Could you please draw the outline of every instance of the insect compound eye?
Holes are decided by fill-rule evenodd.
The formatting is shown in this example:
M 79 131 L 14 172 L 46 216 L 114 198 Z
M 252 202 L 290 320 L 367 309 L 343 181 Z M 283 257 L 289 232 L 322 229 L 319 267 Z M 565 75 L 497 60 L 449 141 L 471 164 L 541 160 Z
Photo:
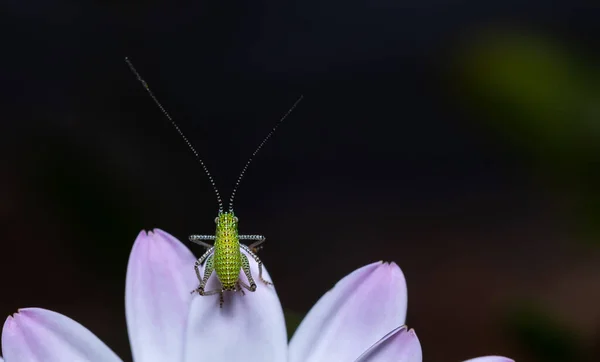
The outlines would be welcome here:
M 216 222 L 214 223 L 218 223 L 219 217 L 215 217 L 214 221 Z
M 237 223 L 238 223 L 238 218 L 236 217 L 234 217 L 234 222 Z

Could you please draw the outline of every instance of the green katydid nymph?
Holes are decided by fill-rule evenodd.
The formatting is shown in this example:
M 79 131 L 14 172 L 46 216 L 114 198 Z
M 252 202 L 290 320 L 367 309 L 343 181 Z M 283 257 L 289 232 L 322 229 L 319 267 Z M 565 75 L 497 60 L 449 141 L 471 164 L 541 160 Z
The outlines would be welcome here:
M 206 248 L 206 252 L 195 262 L 194 269 L 200 285 L 190 293 L 205 296 L 219 294 L 219 304 L 222 309 L 224 302 L 223 293 L 228 290 L 244 294 L 243 287 L 251 292 L 256 291 L 257 286 L 251 273 L 249 260 L 246 253 L 258 263 L 259 280 L 266 285 L 273 285 L 262 277 L 262 263 L 256 254 L 261 245 L 266 239 L 261 235 L 238 235 L 238 220 L 233 211 L 233 203 L 237 189 L 248 167 L 255 156 L 280 125 L 303 98 L 302 95 L 275 125 L 251 155 L 238 177 L 230 197 L 228 211 L 224 211 L 221 197 L 214 181 L 206 166 L 195 149 L 181 130 L 154 95 L 147 84 L 141 77 L 128 58 L 124 58 L 127 64 L 165 116 L 171 123 L 193 153 L 201 165 L 211 184 L 216 195 L 218 203 L 218 214 L 215 219 L 216 227 L 215 235 L 190 235 L 189 240 Z M 222 287 L 212 290 L 205 290 L 206 284 L 214 271 Z M 241 270 L 247 278 L 249 285 L 239 278 Z M 239 240 L 249 240 L 254 242 L 249 245 L 241 244 Z M 200 268 L 204 263 L 204 276 Z M 213 246 L 205 241 L 215 241 Z

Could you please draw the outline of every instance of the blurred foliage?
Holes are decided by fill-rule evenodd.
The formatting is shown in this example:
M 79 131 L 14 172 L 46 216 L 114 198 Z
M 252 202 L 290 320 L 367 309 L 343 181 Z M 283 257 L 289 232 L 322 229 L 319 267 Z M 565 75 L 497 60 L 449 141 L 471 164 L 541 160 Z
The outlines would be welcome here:
M 534 358 L 532 362 L 577 362 L 592 361 L 587 358 L 584 344 L 576 333 L 570 330 L 562 323 L 555 318 L 552 313 L 544 310 L 538 304 L 531 302 L 521 302 L 516 304 L 510 309 L 505 322 L 509 334 L 513 336 L 523 349 L 527 352 Z
M 574 200 L 579 213 L 578 218 L 585 240 L 599 242 L 600 237 L 600 73 L 596 60 L 574 55 L 576 51 L 541 36 L 496 29 L 478 34 L 477 40 L 471 39 L 459 52 L 453 73 L 460 76 L 450 83 L 458 87 L 458 101 L 478 113 L 477 119 L 485 119 L 484 127 L 489 127 L 514 148 L 527 164 L 543 175 L 543 180 L 553 186 L 568 186 L 570 199 Z
M 513 140 L 545 159 L 550 155 L 566 162 L 577 162 L 580 157 L 568 157 L 570 155 L 577 156 L 578 151 L 598 150 L 600 137 L 599 109 L 600 93 L 599 75 L 592 61 L 590 66 L 556 43 L 530 35 L 492 32 L 486 35 L 468 46 L 460 61 L 465 89 L 473 102 L 493 111 L 494 116 L 487 119 Z
M 284 314 L 287 332 L 288 337 L 288 341 L 293 335 L 293 334 L 301 322 L 305 315 L 286 309 L 285 308 L 284 313 Z

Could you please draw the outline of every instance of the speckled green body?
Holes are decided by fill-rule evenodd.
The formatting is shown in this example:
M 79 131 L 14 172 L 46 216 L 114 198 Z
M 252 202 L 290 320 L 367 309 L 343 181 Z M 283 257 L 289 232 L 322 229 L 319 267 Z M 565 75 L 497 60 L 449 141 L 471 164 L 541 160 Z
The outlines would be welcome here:
M 232 212 L 225 212 L 218 215 L 216 230 L 214 248 L 214 262 L 215 270 L 224 290 L 235 290 L 242 264 L 239 238 L 238 237 L 238 230 L 237 219 Z

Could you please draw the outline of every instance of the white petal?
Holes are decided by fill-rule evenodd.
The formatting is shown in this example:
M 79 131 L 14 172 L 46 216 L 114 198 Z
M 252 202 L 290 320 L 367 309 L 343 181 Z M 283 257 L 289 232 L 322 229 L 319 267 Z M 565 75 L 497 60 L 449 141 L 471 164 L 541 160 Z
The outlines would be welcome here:
M 2 352 L 7 361 L 48 362 L 80 361 L 101 362 L 108 362 L 121 361 L 116 354 L 90 331 L 75 321 L 61 314 L 44 309 L 36 308 L 21 309 L 12 317 L 8 317 L 4 325 L 2 333 Z
M 249 256 L 252 275 L 257 285 L 256 292 L 245 291 L 245 296 L 238 292 L 225 291 L 224 295 L 225 299 L 223 308 L 219 308 L 219 295 L 200 296 L 196 295 L 191 307 L 186 344 L 185 362 L 212 361 L 227 362 L 231 361 L 258 362 L 285 362 L 287 358 L 287 338 L 282 308 L 276 292 L 273 286 L 262 283 L 258 278 L 258 270 L 257 263 Z M 206 286 L 206 291 L 220 289 L 220 284 L 214 272 Z M 272 280 L 264 267 L 263 276 L 268 282 Z M 247 283 L 247 278 L 240 272 L 240 279 Z
M 480 357 L 472 359 L 463 362 L 516 362 L 512 359 L 500 356 L 483 356 L 485 357 Z
M 290 362 L 312 362 L 353 361 L 390 331 L 405 323 L 407 300 L 406 282 L 400 268 L 394 263 L 377 262 L 363 267 L 353 272 L 341 280 L 315 304 L 301 323 L 291 340 L 289 352 Z
M 420 343 L 413 329 L 408 330 L 406 326 L 402 326 L 395 329 L 375 344 L 366 352 L 358 358 L 356 362 L 422 362 L 422 352 Z
M 195 258 L 188 248 L 171 235 L 156 228 L 153 232 L 141 232 L 135 242 L 129 260 L 126 283 L 126 313 L 129 337 L 135 362 L 151 362 L 180 361 L 183 355 L 185 331 L 192 297 L 189 292 L 197 285 L 193 266 Z

